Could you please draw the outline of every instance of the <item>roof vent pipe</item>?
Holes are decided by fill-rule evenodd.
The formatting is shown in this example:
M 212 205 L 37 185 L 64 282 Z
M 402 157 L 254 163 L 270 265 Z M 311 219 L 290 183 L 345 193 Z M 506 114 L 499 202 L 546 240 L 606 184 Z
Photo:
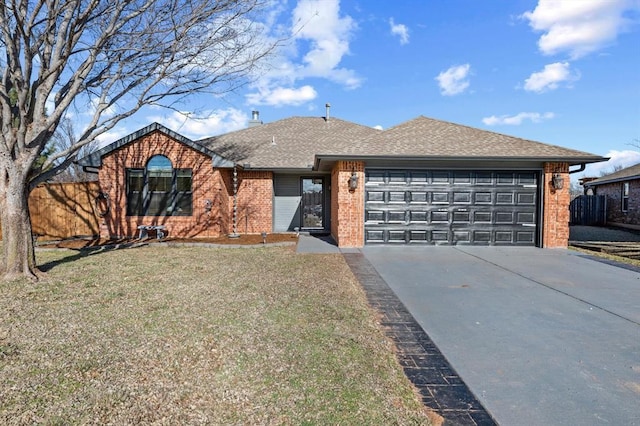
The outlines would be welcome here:
M 330 103 L 326 103 L 325 108 L 326 106 L 326 112 L 325 119 L 328 123 L 330 116 L 330 107 L 331 107 Z
M 248 123 L 248 127 L 254 127 L 263 124 L 261 120 L 259 118 L 259 111 L 255 110 L 253 110 L 252 113 L 252 118 Z

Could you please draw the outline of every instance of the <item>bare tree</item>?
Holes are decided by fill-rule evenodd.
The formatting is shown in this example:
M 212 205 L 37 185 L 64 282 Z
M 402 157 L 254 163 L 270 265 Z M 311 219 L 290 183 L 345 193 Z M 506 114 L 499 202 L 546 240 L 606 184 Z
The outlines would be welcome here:
M 189 95 L 201 92 L 224 93 L 246 83 L 266 55 L 272 52 L 277 42 L 265 43 L 264 28 L 256 22 L 265 0 L 7 0 L 0 4 L 0 123 L 2 130 L 0 145 L 0 213 L 3 233 L 3 271 L 5 278 L 28 276 L 36 280 L 37 273 L 28 207 L 28 194 L 31 189 L 67 167 L 77 156 L 80 149 L 146 105 L 172 106 Z M 48 156 L 34 174 L 33 166 L 59 127 L 64 117 L 72 110 L 89 115 L 86 126 L 78 134 L 73 144 Z
M 621 165 L 615 165 L 610 168 L 606 170 L 601 171 L 600 173 L 600 177 L 603 177 L 619 171 L 623 169 L 624 167 Z
M 64 151 L 77 144 L 77 138 L 73 123 L 70 119 L 65 117 L 60 123 L 56 132 L 49 143 L 50 148 L 52 152 L 47 157 L 53 155 L 57 152 Z M 50 180 L 58 182 L 84 182 L 97 180 L 97 174 L 85 172 L 81 166 L 73 162 L 53 176 Z M 94 140 L 82 146 L 73 154 L 78 158 L 86 157 L 98 148 L 98 142 Z M 64 162 L 64 159 L 60 159 L 58 163 Z

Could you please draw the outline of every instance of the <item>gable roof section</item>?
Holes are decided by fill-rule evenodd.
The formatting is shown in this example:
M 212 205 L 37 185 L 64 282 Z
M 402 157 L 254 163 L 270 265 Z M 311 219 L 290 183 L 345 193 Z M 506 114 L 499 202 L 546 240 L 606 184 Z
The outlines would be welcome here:
M 599 162 L 607 159 L 597 155 L 425 117 L 421 116 L 383 131 L 336 118 L 312 117 L 292 117 L 197 141 L 193 141 L 156 123 L 150 125 L 117 141 L 77 161 L 81 165 L 87 167 L 100 167 L 102 157 L 154 131 L 160 131 L 175 139 L 212 158 L 214 167 L 231 167 L 235 164 L 251 169 L 309 170 L 320 169 L 320 161 L 325 165 L 340 159 L 351 160 L 366 159 L 387 160 L 426 160 L 447 161 L 478 160 L 545 162 L 550 161 L 567 162 L 571 165 Z
M 360 141 L 351 148 L 351 152 L 381 157 L 422 157 L 462 159 L 480 159 L 560 161 L 577 164 L 602 161 L 606 158 L 588 153 L 466 126 L 420 116 L 414 119 L 388 129 L 364 141 Z
M 234 163 L 210 150 L 206 147 L 183 136 L 165 127 L 158 123 L 153 123 L 145 127 L 106 146 L 99 150 L 92 153 L 87 156 L 82 158 L 76 162 L 83 167 L 100 167 L 104 156 L 141 138 L 156 131 L 161 132 L 174 139 L 212 158 L 213 165 L 216 167 L 233 167 Z
M 636 179 L 640 179 L 640 163 L 637 164 L 613 173 L 585 183 L 584 186 L 588 187 L 591 186 L 597 186 L 603 184 L 619 182 L 631 180 Z
M 247 167 L 255 168 L 292 169 L 311 169 L 314 164 L 316 153 L 323 152 L 335 154 L 347 153 L 352 146 L 359 141 L 365 140 L 381 132 L 380 130 L 339 119 L 331 117 L 328 121 L 323 117 L 292 117 L 198 141 L 208 148 L 231 160 Z

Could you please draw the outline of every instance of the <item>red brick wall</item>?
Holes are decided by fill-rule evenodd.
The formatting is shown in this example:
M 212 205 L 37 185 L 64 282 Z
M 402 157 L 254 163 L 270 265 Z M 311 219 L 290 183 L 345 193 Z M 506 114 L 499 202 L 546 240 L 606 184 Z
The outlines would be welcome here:
M 339 247 L 363 247 L 364 241 L 364 162 L 338 161 L 334 166 L 331 176 L 331 234 Z M 349 180 L 353 171 L 356 171 L 358 178 L 358 188 L 354 191 L 349 191 Z
M 272 232 L 273 196 L 273 173 L 269 171 L 245 171 L 238 168 L 237 182 L 238 188 L 237 211 L 237 232 L 241 234 L 246 233 L 251 233 Z M 228 213 L 229 221 L 228 226 L 228 234 L 233 231 L 233 170 L 225 170 L 223 173 L 223 179 L 228 190 Z
M 543 201 L 544 205 L 543 218 L 543 237 L 542 246 L 546 248 L 565 248 L 568 246 L 569 232 L 569 220 L 570 186 L 569 167 L 568 163 L 545 163 L 543 175 Z M 564 185 L 562 189 L 558 190 L 554 189 L 552 185 L 552 177 L 557 172 L 564 180 Z
M 108 193 L 111 203 L 111 209 L 101 222 L 100 233 L 102 237 L 117 237 L 138 236 L 137 226 L 154 224 L 167 226 L 168 235 L 174 237 L 218 237 L 232 232 L 233 193 L 232 171 L 228 169 L 213 169 L 211 158 L 171 138 L 162 132 L 155 131 L 103 157 L 99 175 L 101 191 Z M 126 168 L 144 168 L 150 158 L 155 155 L 164 155 L 171 161 L 174 168 L 192 168 L 193 216 L 126 216 Z M 239 172 L 238 208 L 239 216 L 238 233 L 271 231 L 271 172 Z M 206 208 L 207 200 L 211 201 L 212 207 L 210 211 Z M 246 216 L 250 220 L 240 223 Z
M 607 211 L 607 222 L 635 225 L 640 225 L 640 180 L 629 181 L 629 187 L 628 210 L 625 212 L 622 211 L 622 190 L 623 182 L 618 182 L 596 186 L 595 195 L 606 195 Z

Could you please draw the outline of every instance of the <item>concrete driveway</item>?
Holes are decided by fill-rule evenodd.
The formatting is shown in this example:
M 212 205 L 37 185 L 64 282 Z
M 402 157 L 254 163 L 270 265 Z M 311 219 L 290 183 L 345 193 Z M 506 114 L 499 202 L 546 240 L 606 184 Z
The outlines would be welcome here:
M 406 306 L 484 406 L 500 425 L 640 425 L 640 273 L 595 261 L 569 250 L 526 248 L 467 247 L 377 247 L 364 247 L 362 252 Z

